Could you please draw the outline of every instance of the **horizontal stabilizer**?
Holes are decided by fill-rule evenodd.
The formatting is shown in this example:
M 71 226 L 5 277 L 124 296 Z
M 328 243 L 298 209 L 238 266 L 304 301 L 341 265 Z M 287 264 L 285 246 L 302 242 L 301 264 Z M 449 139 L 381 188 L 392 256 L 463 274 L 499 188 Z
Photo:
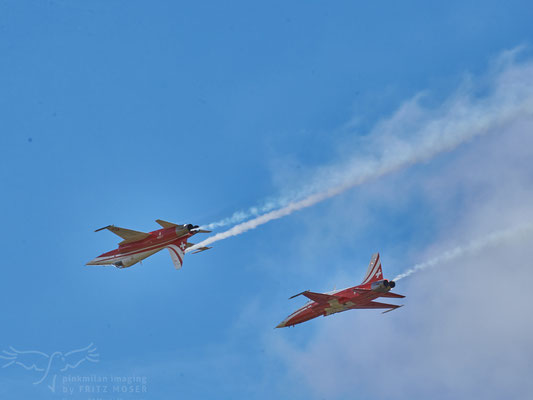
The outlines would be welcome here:
M 213 231 L 208 230 L 196 229 L 192 231 L 195 233 L 210 233 Z
M 354 306 L 353 308 L 360 309 L 395 309 L 400 307 L 402 306 L 396 305 L 383 303 L 372 301 L 369 302 L 364 304 Z
M 398 298 L 405 298 L 405 296 L 403 295 L 398 294 L 390 292 L 386 292 L 381 294 L 380 293 L 380 297 Z
M 196 254 L 210 249 L 213 247 L 201 247 L 197 249 L 190 254 Z
M 390 292 L 384 292 L 382 293 L 373 291 L 369 289 L 356 288 L 353 290 L 357 293 L 362 294 L 367 294 L 371 293 L 376 294 L 380 297 L 400 298 L 405 298 L 405 296 L 398 294 Z

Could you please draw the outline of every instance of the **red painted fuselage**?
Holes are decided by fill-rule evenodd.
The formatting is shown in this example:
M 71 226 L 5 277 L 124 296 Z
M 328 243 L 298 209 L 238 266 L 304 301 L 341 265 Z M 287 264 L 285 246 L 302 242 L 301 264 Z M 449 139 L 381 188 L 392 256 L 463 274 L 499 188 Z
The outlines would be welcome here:
M 277 326 L 277 328 L 293 326 L 320 316 L 326 316 L 340 312 L 355 309 L 387 309 L 391 311 L 402 306 L 387 304 L 374 301 L 377 297 L 400 298 L 406 297 L 389 291 L 396 286 L 394 282 L 383 279 L 381 264 L 378 252 L 373 256 L 362 284 L 348 288 L 325 293 L 318 293 L 307 291 L 301 293 L 295 296 L 303 295 L 311 300 L 306 304 L 288 317 Z
M 117 249 L 104 253 L 87 263 L 87 265 L 113 265 L 122 261 L 124 266 L 134 260 L 140 261 L 145 258 L 171 245 L 178 246 L 184 252 L 187 245 L 187 239 L 193 235 L 193 233 L 188 233 L 179 237 L 176 233 L 176 229 L 173 227 L 171 228 L 161 229 L 150 232 L 148 237 L 139 241 L 119 245 Z
M 104 253 L 87 263 L 87 265 L 113 265 L 119 268 L 125 268 L 135 264 L 165 248 L 168 249 L 176 269 L 181 268 L 186 249 L 192 245 L 187 242 L 190 237 L 198 233 L 208 233 L 209 231 L 197 229 L 200 227 L 189 224 L 180 225 L 160 220 L 155 220 L 164 228 L 147 233 L 118 227 L 111 225 L 105 227 L 97 230 L 98 231 L 106 229 L 114 233 L 124 239 L 119 245 L 117 249 Z M 199 247 L 196 252 L 207 250 L 207 247 Z

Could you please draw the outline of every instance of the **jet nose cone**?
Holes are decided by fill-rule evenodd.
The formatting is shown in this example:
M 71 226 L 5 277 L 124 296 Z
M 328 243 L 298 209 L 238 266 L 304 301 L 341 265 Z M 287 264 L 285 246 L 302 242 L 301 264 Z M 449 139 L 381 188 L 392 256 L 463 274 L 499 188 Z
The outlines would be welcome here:
M 283 321 L 276 326 L 275 328 L 281 328 L 286 327 L 286 320 Z
M 86 263 L 85 265 L 99 265 L 98 260 L 97 258 L 94 259 Z

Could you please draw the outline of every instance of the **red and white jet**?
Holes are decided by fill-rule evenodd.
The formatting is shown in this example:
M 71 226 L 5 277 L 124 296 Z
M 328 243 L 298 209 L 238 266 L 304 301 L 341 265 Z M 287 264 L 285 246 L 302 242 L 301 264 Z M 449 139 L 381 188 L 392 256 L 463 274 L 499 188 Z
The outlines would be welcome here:
M 198 233 L 208 233 L 211 231 L 201 230 L 197 225 L 187 224 L 180 225 L 160 220 L 155 221 L 164 228 L 147 233 L 121 228 L 110 225 L 96 230 L 95 232 L 105 229 L 107 229 L 124 239 L 119 245 L 118 249 L 113 250 L 103 254 L 90 261 L 85 265 L 112 265 L 118 268 L 127 268 L 141 261 L 165 248 L 168 249 L 176 270 L 182 267 L 185 251 L 194 244 L 186 242 L 190 237 Z M 193 254 L 210 249 L 212 247 L 200 247 Z
M 317 317 L 321 315 L 326 316 L 336 313 L 352 309 L 389 309 L 383 313 L 402 307 L 399 305 L 388 304 L 372 301 L 378 297 L 401 298 L 406 297 L 389 291 L 395 287 L 395 282 L 382 279 L 383 277 L 379 252 L 373 255 L 363 281 L 360 285 L 348 288 L 325 293 L 318 293 L 307 291 L 303 292 L 291 297 L 291 299 L 300 295 L 303 295 L 311 300 L 311 301 L 282 321 L 276 328 L 291 326 L 304 322 Z

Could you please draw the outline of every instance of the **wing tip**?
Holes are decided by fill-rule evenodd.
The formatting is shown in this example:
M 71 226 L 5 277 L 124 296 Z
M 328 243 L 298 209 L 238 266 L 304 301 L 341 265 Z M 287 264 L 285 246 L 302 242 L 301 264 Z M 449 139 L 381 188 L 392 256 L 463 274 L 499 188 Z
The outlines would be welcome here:
M 155 222 L 157 223 L 165 229 L 175 227 L 179 225 L 177 224 L 160 219 L 156 219 Z
M 384 314 L 395 310 L 404 306 L 405 305 L 399 305 L 397 306 L 396 306 L 387 310 L 382 312 L 382 314 Z
M 306 291 L 301 292 L 290 297 L 288 298 L 291 299 L 295 298 L 301 295 L 304 295 L 310 291 L 308 290 L 304 290 Z

